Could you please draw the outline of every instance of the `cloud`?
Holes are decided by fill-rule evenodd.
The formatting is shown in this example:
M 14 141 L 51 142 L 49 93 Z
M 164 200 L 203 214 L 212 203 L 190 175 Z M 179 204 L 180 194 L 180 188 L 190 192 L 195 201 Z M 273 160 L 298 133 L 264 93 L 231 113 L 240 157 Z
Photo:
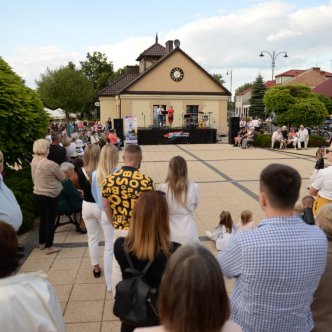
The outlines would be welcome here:
M 275 41 L 292 37 L 301 36 L 303 33 L 300 31 L 291 31 L 286 29 L 282 29 L 277 32 L 277 33 L 269 35 L 267 38 L 267 40 L 272 42 Z
M 229 78 L 226 74 L 227 70 L 233 69 L 233 91 L 238 86 L 244 83 L 253 81 L 260 72 L 266 80 L 271 79 L 271 59 L 267 56 L 263 58 L 258 57 L 261 50 L 274 51 L 288 51 L 289 58 L 278 57 L 276 64 L 276 74 L 293 68 L 300 69 L 310 68 L 317 65 L 326 70 L 330 70 L 332 55 L 332 45 L 330 41 L 330 31 L 332 31 L 332 2 L 324 6 L 313 6 L 303 9 L 298 9 L 288 2 L 282 1 L 270 1 L 258 2 L 254 1 L 248 3 L 248 7 L 232 12 L 217 11 L 213 17 L 204 17 L 198 16 L 189 23 L 177 29 L 170 31 L 163 31 L 159 33 L 159 43 L 163 44 L 170 39 L 179 39 L 183 50 L 208 71 L 212 73 L 221 73 L 226 81 L 226 88 L 230 85 Z M 8 61 L 14 69 L 29 82 L 33 82 L 47 67 L 54 68 L 69 61 L 76 63 L 84 59 L 88 51 L 101 51 L 113 62 L 115 70 L 128 64 L 136 64 L 135 60 L 143 51 L 154 43 L 154 37 L 138 36 L 127 38 L 118 43 L 114 43 L 98 45 L 87 45 L 86 49 L 76 52 L 63 50 L 56 46 L 19 50 L 18 55 Z
M 77 52 L 65 52 L 58 47 L 53 45 L 49 46 L 30 48 L 20 48 L 15 50 L 16 56 L 13 58 L 6 59 L 6 60 L 16 73 L 21 76 L 25 80 L 27 85 L 31 87 L 35 87 L 35 80 L 40 78 L 40 74 L 45 72 L 47 68 L 54 69 L 60 66 L 68 64 L 69 60 L 77 64 L 80 59 L 81 61 L 81 55 Z

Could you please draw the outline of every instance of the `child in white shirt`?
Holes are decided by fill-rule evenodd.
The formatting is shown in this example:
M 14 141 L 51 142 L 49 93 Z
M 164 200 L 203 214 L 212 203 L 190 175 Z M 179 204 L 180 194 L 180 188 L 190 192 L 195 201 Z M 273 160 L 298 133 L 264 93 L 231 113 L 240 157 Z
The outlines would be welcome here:
M 206 233 L 211 240 L 215 242 L 216 248 L 218 250 L 223 250 L 230 241 L 233 235 L 234 235 L 233 222 L 231 215 L 229 211 L 222 211 L 220 215 L 220 218 L 219 223 L 215 228 L 213 233 L 209 232 L 211 231 L 206 231 Z
M 252 212 L 248 210 L 244 210 L 241 214 L 241 222 L 237 225 L 236 229 L 237 233 L 239 231 L 246 231 L 252 229 L 254 225 Z

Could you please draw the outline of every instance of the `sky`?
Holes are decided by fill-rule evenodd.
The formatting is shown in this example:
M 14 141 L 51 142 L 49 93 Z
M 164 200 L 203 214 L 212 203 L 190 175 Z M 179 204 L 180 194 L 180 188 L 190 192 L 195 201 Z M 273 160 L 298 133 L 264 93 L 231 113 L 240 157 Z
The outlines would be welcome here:
M 273 1 L 251 0 L 177 0 L 157 1 L 70 0 L 0 0 L 0 55 L 26 82 L 28 86 L 35 88 L 35 82 L 47 68 L 54 69 L 71 61 L 77 64 L 86 59 L 87 52 L 99 51 L 106 54 L 109 61 L 113 62 L 115 70 L 127 65 L 135 65 L 137 56 L 153 44 L 158 32 L 159 43 L 164 45 L 167 40 L 180 39 L 182 49 L 210 73 L 220 73 L 225 81 L 225 87 L 233 91 L 242 84 L 254 81 L 258 74 L 262 74 L 265 81 L 271 79 L 271 57 L 267 54 L 263 58 L 258 56 L 262 50 L 275 53 L 287 51 L 289 57 L 285 59 L 281 53 L 276 59 L 276 74 L 292 69 L 305 69 L 316 67 L 332 72 L 332 0 L 293 0 Z

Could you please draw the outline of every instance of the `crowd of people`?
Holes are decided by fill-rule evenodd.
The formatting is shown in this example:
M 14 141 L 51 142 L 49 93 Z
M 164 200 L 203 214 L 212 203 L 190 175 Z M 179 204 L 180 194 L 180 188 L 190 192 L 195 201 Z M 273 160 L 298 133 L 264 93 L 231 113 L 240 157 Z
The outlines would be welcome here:
M 331 253 L 332 227 L 332 179 L 330 167 L 316 171 L 308 190 L 310 195 L 316 195 L 325 201 L 302 199 L 303 211 L 295 211 L 301 185 L 301 177 L 295 168 L 280 164 L 272 164 L 264 168 L 260 176 L 259 203 L 266 217 L 258 225 L 254 224 L 252 211 L 244 210 L 238 223 L 234 223 L 230 211 L 221 211 L 219 222 L 214 231 L 206 233 L 215 242 L 217 253 L 215 257 L 200 244 L 194 214 L 200 200 L 199 185 L 189 180 L 186 160 L 178 155 L 169 160 L 167 175 L 164 182 L 157 186 L 151 178 L 140 171 L 143 156 L 140 146 L 132 144 L 125 147 L 123 155 L 123 167 L 119 166 L 118 149 L 112 144 L 106 144 L 101 148 L 92 142 L 85 146 L 81 155 L 67 154 L 66 149 L 60 145 L 61 137 L 53 132 L 50 143 L 47 139 L 36 140 L 33 146 L 34 155 L 31 165 L 34 193 L 40 215 L 39 232 L 39 248 L 48 255 L 58 253 L 62 248 L 53 246 L 55 222 L 60 204 L 63 210 L 82 210 L 82 221 L 87 232 L 89 252 L 93 277 L 98 278 L 104 276 L 107 290 L 118 301 L 117 288 L 121 280 L 131 278 L 134 272 L 144 271 L 144 279 L 151 288 L 156 289 L 156 306 L 144 324 L 134 325 L 122 320 L 121 332 L 137 331 L 194 332 L 210 331 L 221 332 L 253 331 L 257 332 L 276 331 L 328 331 L 332 321 L 330 280 L 332 268 Z M 1 301 L 0 321 L 2 326 L 12 325 L 12 330 L 37 331 L 36 326 L 43 326 L 42 331 L 64 331 L 63 317 L 53 288 L 41 273 L 14 275 L 18 264 L 16 231 L 22 222 L 20 207 L 0 176 L 0 190 L 10 203 L 0 200 L 0 275 Z M 103 271 L 100 264 L 99 249 L 99 225 L 104 232 L 105 242 Z M 235 278 L 235 286 L 230 301 L 225 290 L 224 277 Z M 40 308 L 39 315 L 31 313 L 28 330 L 22 327 L 22 317 L 27 317 L 34 307 Z M 317 155 L 317 166 L 325 153 L 332 166 L 332 147 Z M 75 196 L 75 203 L 64 204 L 66 187 L 69 194 Z M 2 213 L 4 203 L 11 207 L 7 214 Z M 0 152 L 0 174 L 3 167 L 3 156 Z M 17 304 L 22 315 L 16 315 Z M 311 222 L 306 218 L 307 212 L 311 215 Z
M 303 144 L 304 149 L 308 149 L 309 135 L 309 130 L 302 125 L 300 125 L 298 129 L 296 128 L 290 128 L 288 130 L 287 126 L 277 127 L 275 131 L 272 132 L 271 141 L 271 149 L 279 148 L 280 149 L 284 149 L 291 145 L 295 149 L 301 150 Z M 266 132 L 270 132 L 271 130 L 267 128 L 263 128 L 263 122 L 258 118 L 251 118 L 247 121 L 241 118 L 239 124 L 240 128 L 238 133 L 236 137 L 234 137 L 234 147 L 237 146 L 241 147 L 244 149 L 248 147 L 250 143 L 254 142 L 255 138 L 260 131 Z

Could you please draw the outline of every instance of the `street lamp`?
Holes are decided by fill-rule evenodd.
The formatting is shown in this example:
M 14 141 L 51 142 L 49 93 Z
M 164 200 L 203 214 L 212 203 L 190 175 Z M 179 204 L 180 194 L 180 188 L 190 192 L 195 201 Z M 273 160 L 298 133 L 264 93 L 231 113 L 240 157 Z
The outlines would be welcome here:
M 287 58 L 288 56 L 286 51 L 282 51 L 277 53 L 274 51 L 272 53 L 268 51 L 261 51 L 260 57 L 264 57 L 264 53 L 268 54 L 271 58 L 272 62 L 272 82 L 274 79 L 275 61 L 279 55 L 284 54 L 284 57 Z
M 229 70 L 228 70 L 226 74 L 229 75 L 230 75 L 230 90 L 231 94 L 229 98 L 229 112 L 231 116 L 232 107 L 232 103 L 231 105 L 232 99 L 232 69 L 231 69 Z

